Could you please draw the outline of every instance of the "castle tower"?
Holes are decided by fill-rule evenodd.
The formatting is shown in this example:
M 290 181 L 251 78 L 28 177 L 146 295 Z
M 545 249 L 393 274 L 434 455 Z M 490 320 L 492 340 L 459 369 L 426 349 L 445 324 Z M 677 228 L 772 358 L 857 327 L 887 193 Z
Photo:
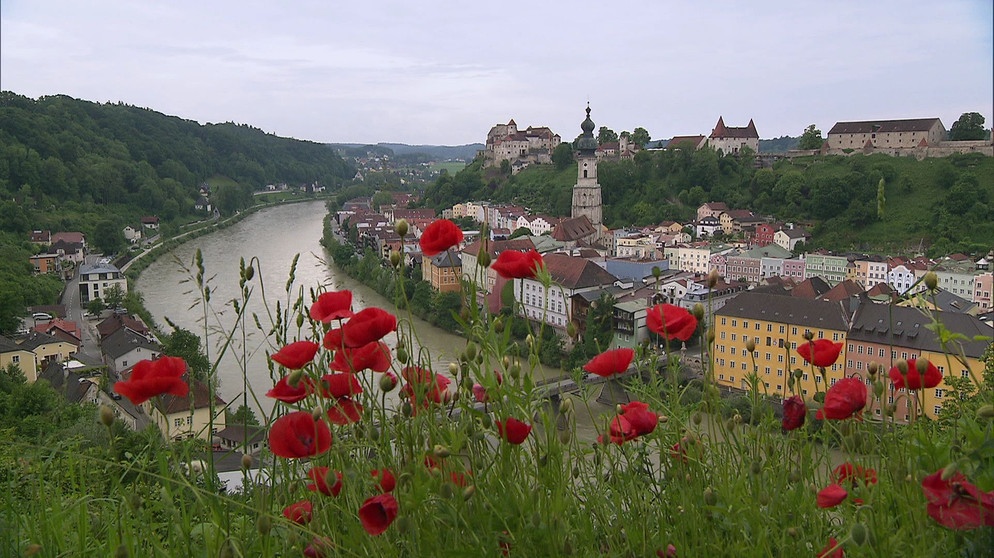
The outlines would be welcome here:
M 582 133 L 576 143 L 578 166 L 578 176 L 577 181 L 573 188 L 571 217 L 576 218 L 582 216 L 586 216 L 596 232 L 589 240 L 595 242 L 601 238 L 602 218 L 602 208 L 601 187 L 597 181 L 597 167 L 596 150 L 598 146 L 597 140 L 593 134 L 595 125 L 590 116 L 591 109 L 588 104 L 586 111 L 586 118 L 581 125 Z

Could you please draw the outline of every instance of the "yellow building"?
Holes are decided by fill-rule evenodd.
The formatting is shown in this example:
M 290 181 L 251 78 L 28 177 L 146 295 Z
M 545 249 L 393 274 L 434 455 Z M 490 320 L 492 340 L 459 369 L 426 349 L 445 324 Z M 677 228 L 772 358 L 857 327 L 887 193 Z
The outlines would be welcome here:
M 214 422 L 212 431 L 210 421 L 211 411 L 209 388 L 200 381 L 190 381 L 190 394 L 184 398 L 166 394 L 153 398 L 144 404 L 145 410 L 167 440 L 181 440 L 195 437 L 211 442 L 214 435 L 226 427 L 224 410 L 227 404 L 215 395 L 214 402 Z
M 805 332 L 810 331 L 815 339 L 828 339 L 834 342 L 845 342 L 847 327 L 846 313 L 841 303 L 751 292 L 744 292 L 726 303 L 715 315 L 715 339 L 712 351 L 715 381 L 722 387 L 749 390 L 748 375 L 756 371 L 760 381 L 759 388 L 766 394 L 784 397 L 793 395 L 787 382 L 793 370 L 801 369 L 801 395 L 808 399 L 812 399 L 815 393 L 826 389 L 818 371 L 803 361 L 796 351 L 797 346 L 805 342 Z M 844 377 L 845 347 L 836 364 L 827 370 L 827 380 L 829 385 Z M 746 349 L 748 341 L 755 343 L 755 350 L 751 356 Z
M 458 251 L 452 249 L 432 257 L 424 257 L 422 261 L 422 277 L 424 281 L 429 282 L 434 290 L 442 292 L 457 292 L 461 291 L 460 279 L 462 272 L 461 257 Z
M 6 370 L 10 365 L 16 365 L 25 376 L 28 382 L 33 382 L 37 379 L 38 373 L 35 355 L 32 351 L 17 344 L 5 337 L 0 336 L 0 369 Z
M 34 353 L 37 365 L 40 370 L 44 370 L 50 362 L 57 362 L 61 363 L 69 360 L 71 356 L 75 354 L 78 348 L 77 346 L 69 342 L 41 332 L 34 331 L 19 343 L 21 347 Z

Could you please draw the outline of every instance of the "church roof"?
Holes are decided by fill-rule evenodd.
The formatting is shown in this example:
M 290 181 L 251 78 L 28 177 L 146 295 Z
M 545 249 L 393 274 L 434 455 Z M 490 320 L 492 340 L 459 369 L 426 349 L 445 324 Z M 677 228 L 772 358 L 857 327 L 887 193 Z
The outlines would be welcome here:
M 569 289 L 576 289 L 598 286 L 613 285 L 618 279 L 598 265 L 589 260 L 560 253 L 544 255 L 544 262 L 554 280 L 563 287 Z
M 563 220 L 553 228 L 551 235 L 554 239 L 564 242 L 576 241 L 594 234 L 597 232 L 586 215 Z

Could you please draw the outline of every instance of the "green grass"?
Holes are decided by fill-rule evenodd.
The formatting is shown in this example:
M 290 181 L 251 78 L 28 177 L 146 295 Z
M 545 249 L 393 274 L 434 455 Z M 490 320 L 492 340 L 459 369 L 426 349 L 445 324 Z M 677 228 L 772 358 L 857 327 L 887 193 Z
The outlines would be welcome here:
M 461 170 L 466 167 L 466 163 L 457 161 L 436 162 L 429 164 L 429 169 L 434 172 L 445 170 L 450 174 L 454 175 Z

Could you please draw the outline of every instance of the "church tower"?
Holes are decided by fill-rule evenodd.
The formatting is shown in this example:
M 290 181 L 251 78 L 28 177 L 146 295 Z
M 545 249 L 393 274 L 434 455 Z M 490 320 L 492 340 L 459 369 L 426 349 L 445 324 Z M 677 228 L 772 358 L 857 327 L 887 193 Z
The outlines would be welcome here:
M 590 116 L 591 110 L 588 103 L 586 110 L 586 118 L 581 125 L 582 133 L 576 143 L 578 166 L 578 176 L 577 181 L 573 188 L 571 217 L 576 218 L 582 216 L 587 216 L 596 233 L 590 238 L 590 242 L 596 242 L 601 239 L 602 219 L 602 208 L 601 187 L 597 181 L 597 165 L 596 150 L 598 146 L 597 140 L 593 134 L 595 125 Z

